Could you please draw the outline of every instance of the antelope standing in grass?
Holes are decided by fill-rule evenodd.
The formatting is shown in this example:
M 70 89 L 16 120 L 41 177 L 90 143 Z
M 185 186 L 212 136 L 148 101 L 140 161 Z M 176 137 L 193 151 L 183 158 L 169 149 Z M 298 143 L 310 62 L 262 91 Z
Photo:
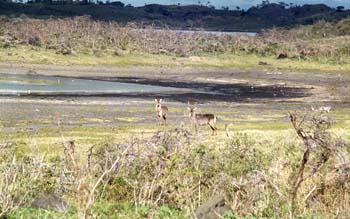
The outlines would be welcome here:
M 162 100 L 163 99 L 155 99 L 156 105 L 156 110 L 158 118 L 158 125 L 162 125 L 162 120 L 164 123 L 164 125 L 167 125 L 168 108 L 167 106 L 161 104 Z
M 329 113 L 331 109 L 331 106 L 322 106 L 318 108 L 311 107 L 311 110 L 314 111 L 318 111 L 322 113 Z
M 217 131 L 216 124 L 217 117 L 213 114 L 199 114 L 195 113 L 196 107 L 190 106 L 188 107 L 189 113 L 189 117 L 191 121 L 191 122 L 195 127 L 197 133 L 198 127 L 198 126 L 207 125 L 211 128 L 212 131 L 212 135 L 217 135 Z

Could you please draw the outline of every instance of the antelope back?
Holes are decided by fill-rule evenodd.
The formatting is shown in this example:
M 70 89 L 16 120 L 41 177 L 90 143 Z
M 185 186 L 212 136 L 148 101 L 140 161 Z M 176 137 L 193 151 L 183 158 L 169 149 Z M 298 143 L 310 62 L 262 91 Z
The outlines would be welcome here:
M 212 124 L 215 124 L 216 122 L 216 117 L 212 114 L 195 114 L 195 120 L 197 124 L 201 125 L 210 124 L 208 123 Z
M 196 108 L 194 107 L 188 107 L 189 113 L 189 117 L 191 118 L 191 122 L 199 125 L 203 125 L 211 123 L 216 123 L 216 117 L 212 114 L 199 114 L 195 113 Z

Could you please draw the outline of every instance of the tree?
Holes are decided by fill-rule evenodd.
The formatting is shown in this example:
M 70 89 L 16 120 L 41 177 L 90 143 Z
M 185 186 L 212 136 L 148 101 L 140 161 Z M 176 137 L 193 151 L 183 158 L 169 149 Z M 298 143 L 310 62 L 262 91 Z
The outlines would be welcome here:
M 111 2 L 110 4 L 118 7 L 124 7 L 125 5 L 125 4 L 119 1 L 113 1 L 115 2 Z
M 284 8 L 288 7 L 290 5 L 286 4 L 288 3 L 282 2 L 277 3 Z
M 338 6 L 336 8 L 338 13 L 339 12 L 343 12 L 345 8 L 343 7 L 345 6 Z
M 261 8 L 266 6 L 270 4 L 270 1 L 268 0 L 263 0 L 260 5 L 259 3 L 257 6 L 257 8 Z
M 226 7 L 224 6 L 223 5 L 221 9 L 227 11 L 229 10 L 229 7 L 227 5 Z
M 263 6 L 269 5 L 270 3 L 270 1 L 268 0 L 263 0 L 261 4 Z

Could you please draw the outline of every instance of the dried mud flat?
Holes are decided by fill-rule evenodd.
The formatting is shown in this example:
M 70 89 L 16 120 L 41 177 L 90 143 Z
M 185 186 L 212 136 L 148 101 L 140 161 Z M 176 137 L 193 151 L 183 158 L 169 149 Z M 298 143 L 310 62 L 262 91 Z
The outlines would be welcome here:
M 56 95 L 1 96 L 0 120 L 4 131 L 33 130 L 51 126 L 55 123 L 55 119 L 59 114 L 61 121 L 61 125 L 67 127 L 106 127 L 129 126 L 154 124 L 156 121 L 153 102 L 155 97 L 163 98 L 170 108 L 170 124 L 180 125 L 186 122 L 186 106 L 188 101 L 195 102 L 201 112 L 213 112 L 219 115 L 226 122 L 252 122 L 252 117 L 256 118 L 253 122 L 284 120 L 287 111 L 294 110 L 309 110 L 313 107 L 328 105 L 335 109 L 348 109 L 350 100 L 349 91 L 350 74 L 342 73 L 300 72 L 288 72 L 270 69 L 262 70 L 216 69 L 180 68 L 163 67 L 165 68 L 139 67 L 120 68 L 108 66 L 58 66 L 6 63 L 0 63 L 0 73 L 23 74 L 35 74 L 49 76 L 57 76 L 110 81 L 126 82 L 138 84 L 154 85 L 181 88 L 190 88 L 194 92 L 166 93 L 133 93 L 104 95 L 100 94 L 78 95 L 73 93 L 69 95 Z

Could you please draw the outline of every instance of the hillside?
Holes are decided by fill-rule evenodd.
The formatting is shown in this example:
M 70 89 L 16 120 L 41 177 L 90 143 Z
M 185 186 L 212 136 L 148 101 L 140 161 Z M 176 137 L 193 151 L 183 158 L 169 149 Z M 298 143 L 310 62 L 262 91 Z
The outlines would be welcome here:
M 193 5 L 182 6 L 178 5 L 161 5 L 153 4 L 140 7 L 126 6 L 120 2 L 116 2 L 105 4 L 101 3 L 97 4 L 72 4 L 55 2 L 47 3 L 29 3 L 25 4 L 4 2 L 0 1 L 0 15 L 17 16 L 25 15 L 36 18 L 65 17 L 88 15 L 97 20 L 116 21 L 122 23 L 134 22 L 146 25 L 154 25 L 158 27 L 167 27 L 173 29 L 201 29 L 231 31 L 258 31 L 262 29 L 274 27 L 290 27 L 290 26 L 310 24 L 320 20 L 332 21 L 344 18 L 350 15 L 350 10 L 334 9 L 322 4 L 297 6 L 287 6 L 283 3 L 277 4 L 263 4 L 252 7 L 246 11 L 238 9 L 232 10 L 228 10 L 227 8 L 217 9 L 211 6 Z

